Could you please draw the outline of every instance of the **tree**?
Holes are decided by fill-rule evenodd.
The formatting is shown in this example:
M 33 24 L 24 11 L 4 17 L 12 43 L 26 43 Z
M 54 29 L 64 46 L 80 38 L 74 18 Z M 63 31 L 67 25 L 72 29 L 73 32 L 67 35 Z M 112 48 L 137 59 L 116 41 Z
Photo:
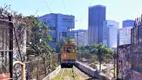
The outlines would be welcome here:
M 99 68 L 101 72 L 101 68 L 102 58 L 104 54 L 103 48 L 101 42 L 99 45 L 95 45 L 93 46 L 97 47 L 97 51 L 96 54 L 97 54 L 100 65 L 100 68 Z
M 67 38 L 62 38 L 56 45 L 56 52 L 59 53 L 60 53 L 61 49 L 61 48 L 64 44 L 65 43 L 66 43 Z
M 37 17 L 31 16 L 30 17 L 26 17 L 25 20 L 29 21 L 30 24 L 28 25 L 32 27 L 29 27 L 30 30 L 26 31 L 28 32 L 27 37 L 28 35 L 27 45 L 28 43 L 27 47 L 28 45 L 27 58 L 30 55 L 35 55 L 37 58 L 37 66 L 36 64 L 37 70 L 37 79 L 39 79 L 39 65 L 42 64 L 38 61 L 41 61 L 42 58 L 44 69 L 43 67 L 44 71 L 44 74 L 47 75 L 47 67 L 49 72 L 50 72 L 51 66 L 50 68 L 52 60 L 51 56 L 51 52 L 52 50 L 48 44 L 48 42 L 52 40 L 51 36 L 49 35 L 49 31 L 50 31 L 46 25 L 41 22 L 40 21 Z M 42 67 L 41 65 L 40 68 Z
M 97 53 L 96 54 L 98 58 L 99 64 L 100 62 L 99 67 L 100 65 L 99 69 L 101 72 L 101 66 L 102 62 L 106 62 L 110 61 L 113 57 L 113 51 L 109 48 L 107 46 L 103 46 L 101 42 L 100 44 L 93 44 L 93 47 L 91 52 L 93 53 Z
M 12 15 L 12 18 L 13 22 L 17 22 L 15 23 L 19 24 L 23 23 L 21 24 L 27 27 L 23 28 L 22 29 L 26 30 L 27 36 L 26 35 L 27 39 L 27 45 L 26 43 L 27 48 L 27 52 L 26 54 L 27 58 L 27 62 L 28 60 L 30 61 L 30 65 L 35 62 L 36 62 L 34 66 L 32 65 L 30 70 L 26 70 L 29 71 L 35 69 L 35 67 L 37 67 L 38 67 L 40 63 L 41 64 L 39 61 L 42 61 L 40 60 L 41 58 L 45 64 L 44 65 L 45 67 L 46 65 L 48 68 L 52 68 L 50 67 L 51 65 L 52 60 L 51 57 L 51 52 L 52 50 L 48 44 L 48 42 L 52 40 L 51 36 L 49 34 L 50 31 L 46 25 L 39 21 L 38 17 L 37 17 L 30 15 L 32 16 L 23 16 L 22 14 L 18 14 L 18 13 L 14 11 L 10 12 L 9 13 L 10 5 L 5 5 L 4 7 L 0 7 L 0 17 L 1 19 L 5 19 L 6 18 L 7 20 L 7 16 Z M 28 56 L 30 55 L 34 55 L 34 59 L 33 60 L 35 61 L 31 61 Z M 43 68 L 45 69 L 45 73 L 46 75 L 46 70 L 47 72 L 46 67 Z M 47 64 L 44 61 L 48 61 L 49 64 Z M 36 75 L 38 75 L 37 78 L 39 80 L 39 74 Z M 16 33 L 19 33 L 17 32 L 13 33 L 17 35 Z M 25 60 L 22 59 L 20 60 L 25 61 Z M 35 59 L 39 58 L 38 59 L 38 61 Z M 20 39 L 23 40 L 23 39 L 24 38 Z M 20 41 L 19 38 L 18 41 Z M 21 43 L 17 44 L 18 45 Z M 21 32 L 20 34 L 22 34 Z M 37 73 L 39 73 L 38 71 Z M 24 57 L 25 59 L 25 56 Z M 42 65 L 41 66 L 42 68 Z

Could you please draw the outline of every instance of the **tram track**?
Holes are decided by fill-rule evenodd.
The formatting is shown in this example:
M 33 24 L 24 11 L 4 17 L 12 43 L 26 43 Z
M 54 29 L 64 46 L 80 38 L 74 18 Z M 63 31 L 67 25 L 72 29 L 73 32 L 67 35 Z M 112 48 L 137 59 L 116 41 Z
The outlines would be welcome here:
M 59 76 L 58 80 L 78 80 L 76 78 L 76 74 L 74 69 L 74 65 L 72 68 L 63 68 L 60 75 Z M 70 73 L 67 75 L 65 74 Z
M 78 68 L 74 66 L 71 68 L 62 68 L 58 74 L 57 76 L 56 76 L 52 79 L 50 80 L 86 80 L 90 78 L 90 77 L 78 69 Z
M 61 80 L 62 77 L 65 69 L 64 68 L 58 80 Z
M 76 75 L 74 69 L 74 65 L 72 68 L 73 76 L 74 80 L 76 80 Z

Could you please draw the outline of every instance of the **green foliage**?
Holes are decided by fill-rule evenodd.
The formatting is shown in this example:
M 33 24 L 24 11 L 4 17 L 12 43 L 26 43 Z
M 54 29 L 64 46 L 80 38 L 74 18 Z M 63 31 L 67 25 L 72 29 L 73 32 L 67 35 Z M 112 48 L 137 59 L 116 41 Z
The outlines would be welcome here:
M 60 53 L 60 51 L 63 45 L 66 43 L 67 39 L 68 38 L 62 38 L 56 45 L 56 52 L 59 53 Z
M 113 59 L 114 51 L 106 46 L 102 45 L 102 43 L 99 44 L 94 44 L 90 46 L 86 45 L 88 46 L 83 46 L 78 48 L 78 53 L 81 54 L 85 54 L 83 53 L 90 54 L 94 55 L 94 58 L 92 55 L 93 60 L 92 60 L 95 64 L 97 60 L 100 64 L 101 66 L 102 62 L 108 63 L 106 62 L 109 62 Z M 100 68 L 101 70 L 101 67 Z
M 29 71 L 30 69 L 29 74 L 31 75 L 27 75 L 33 78 L 32 74 L 37 76 L 37 80 L 42 80 L 38 78 L 41 76 L 43 77 L 43 71 L 46 77 L 47 73 L 48 74 L 51 69 L 53 69 L 52 67 L 56 68 L 55 67 L 52 63 L 54 62 L 54 64 L 58 62 L 54 60 L 53 62 L 52 58 L 51 50 L 52 52 L 52 50 L 48 44 L 48 42 L 52 40 L 52 38 L 49 34 L 50 31 L 46 25 L 41 22 L 40 21 L 38 18 L 39 17 L 35 17 L 31 15 L 32 16 L 23 16 L 23 15 L 18 13 L 18 12 L 10 10 L 10 5 L 4 5 L 4 7 L 0 7 L 0 18 L 3 19 L 8 19 L 6 18 L 10 15 L 12 15 L 12 19 L 14 23 L 15 22 L 19 24 L 20 23 L 22 23 L 25 27 L 24 29 L 26 30 L 27 38 L 27 46 L 26 61 L 29 61 L 30 62 L 29 67 Z M 33 59 L 30 55 L 34 56 L 34 57 Z M 35 69 L 37 69 L 36 71 L 35 73 Z M 53 58 L 53 59 L 57 59 L 55 58 Z M 35 74 L 37 73 L 38 75 Z M 57 63 L 56 65 L 58 65 Z
M 27 32 L 29 32 L 28 37 L 29 40 L 27 42 L 29 46 L 28 49 L 29 47 L 29 51 L 26 51 L 30 53 L 31 54 L 26 55 L 28 56 L 28 55 L 32 54 L 29 52 L 32 52 L 33 55 L 36 55 L 37 59 L 38 57 L 37 64 L 38 65 L 40 65 L 40 67 L 38 66 L 35 67 L 40 68 L 40 70 L 44 71 L 44 74 L 45 76 L 50 73 L 54 66 L 53 64 L 52 53 L 51 55 L 52 50 L 50 46 L 49 47 L 48 42 L 52 40 L 52 38 L 49 34 L 49 30 L 50 31 L 46 25 L 41 22 L 40 21 L 37 17 L 31 16 L 27 18 L 27 22 L 28 21 L 30 22 L 29 27 L 30 25 L 29 29 L 31 29 Z M 37 79 L 39 79 L 39 76 L 37 76 Z M 40 75 L 40 72 L 36 72 L 39 73 Z M 41 68 L 42 67 L 44 68 Z

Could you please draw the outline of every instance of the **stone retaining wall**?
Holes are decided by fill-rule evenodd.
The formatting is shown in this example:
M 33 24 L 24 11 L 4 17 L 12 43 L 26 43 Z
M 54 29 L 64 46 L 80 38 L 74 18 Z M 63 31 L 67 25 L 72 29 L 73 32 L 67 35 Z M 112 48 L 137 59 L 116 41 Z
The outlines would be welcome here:
M 61 66 L 59 66 L 55 69 L 57 70 L 55 70 L 43 79 L 44 80 L 50 80 L 56 76 L 60 71 L 61 70 Z

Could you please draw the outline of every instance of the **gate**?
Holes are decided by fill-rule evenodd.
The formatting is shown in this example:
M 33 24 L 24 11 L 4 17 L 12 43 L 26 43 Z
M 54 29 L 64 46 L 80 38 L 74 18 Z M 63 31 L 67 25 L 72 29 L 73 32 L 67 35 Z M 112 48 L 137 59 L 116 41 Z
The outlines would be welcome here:
M 9 78 L 7 79 L 12 79 L 13 77 L 13 23 L 11 21 L 11 16 L 7 16 L 9 17 L 4 19 L 0 18 L 0 80 L 2 79 Z

